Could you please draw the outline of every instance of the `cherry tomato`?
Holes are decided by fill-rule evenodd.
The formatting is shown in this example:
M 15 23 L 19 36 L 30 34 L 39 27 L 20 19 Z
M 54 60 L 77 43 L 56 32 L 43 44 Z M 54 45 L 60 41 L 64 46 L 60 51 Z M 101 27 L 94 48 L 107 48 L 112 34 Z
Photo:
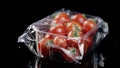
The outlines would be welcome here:
M 82 32 L 82 27 L 80 23 L 74 21 L 70 21 L 72 22 L 67 23 L 66 30 L 68 34 L 70 31 L 75 31 Z
M 67 41 L 64 37 L 58 36 L 56 36 L 53 40 L 53 44 L 57 45 L 61 47 L 66 48 L 67 46 Z
M 86 53 L 88 49 L 92 47 L 93 40 L 93 36 L 89 36 L 85 41 L 84 39 L 84 53 Z
M 82 37 L 83 35 L 84 34 L 80 31 L 76 31 L 78 30 L 74 31 L 70 31 L 68 34 L 68 37 Z
M 91 30 L 96 27 L 97 23 L 96 25 L 96 21 L 95 23 L 92 19 L 87 19 L 83 24 L 83 32 L 86 33 L 90 31 Z M 94 33 L 97 31 L 93 32 Z
M 72 46 L 78 48 L 78 44 L 80 40 L 78 39 L 67 39 L 67 42 L 69 46 Z M 74 31 L 72 31 L 68 33 L 68 37 L 79 38 L 77 37 L 82 37 L 83 36 L 82 32 Z
M 64 12 L 60 12 L 62 13 L 58 13 L 55 17 L 54 19 L 59 21 L 60 22 L 68 22 L 70 19 L 69 15 L 68 15 Z
M 80 54 L 78 49 L 73 47 L 69 47 L 67 50 L 71 52 L 68 54 L 67 54 L 64 52 L 62 52 L 63 57 L 66 61 L 71 62 L 75 61 L 73 60 L 78 58 L 75 58 L 81 55 Z
M 78 41 L 76 40 L 69 39 L 68 38 L 67 43 L 69 47 L 73 47 L 78 48 Z
M 46 33 L 45 38 L 53 39 L 54 36 L 49 34 L 47 34 Z
M 75 21 L 81 23 L 82 26 L 83 22 L 87 19 L 86 18 L 83 14 L 77 13 L 79 14 L 76 14 L 72 16 L 71 17 L 72 21 Z
M 60 35 L 66 35 L 66 31 L 64 25 L 61 24 L 61 25 L 56 24 L 58 25 L 54 26 L 50 27 L 50 28 L 49 32 L 52 33 Z
M 52 27 L 53 25 L 53 27 L 61 25 L 65 25 L 65 22 L 60 21 L 56 19 L 52 21 L 51 26 Z
M 43 53 L 41 54 L 45 57 L 43 58 L 49 57 L 49 52 L 50 48 L 49 44 L 52 43 L 52 39 L 46 38 L 42 38 L 38 43 L 38 48 L 40 53 Z

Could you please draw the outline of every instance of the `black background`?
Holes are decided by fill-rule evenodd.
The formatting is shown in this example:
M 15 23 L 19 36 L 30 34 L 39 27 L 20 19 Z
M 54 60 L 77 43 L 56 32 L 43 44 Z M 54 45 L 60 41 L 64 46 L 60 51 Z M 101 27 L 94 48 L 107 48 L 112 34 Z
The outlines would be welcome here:
M 5 49 L 9 51 L 4 51 L 6 52 L 2 54 L 6 56 L 7 54 L 6 60 L 7 58 L 7 62 L 4 63 L 6 64 L 10 64 L 8 67 L 12 66 L 12 68 L 27 68 L 30 61 L 34 60 L 34 54 L 33 54 L 22 44 L 17 43 L 17 39 L 23 32 L 28 26 L 29 25 L 38 20 L 44 17 L 53 13 L 53 12 L 62 8 L 64 8 L 72 10 L 79 12 L 88 14 L 101 17 L 103 19 L 107 22 L 108 22 L 109 26 L 109 34 L 101 43 L 99 49 L 99 51 L 103 53 L 106 58 L 105 63 L 105 68 L 117 68 L 118 65 L 119 67 L 119 52 L 120 40 L 119 20 L 119 15 L 118 6 L 117 2 L 113 1 L 106 2 L 101 0 L 64 0 L 66 1 L 54 0 L 56 1 L 51 0 L 48 1 L 46 0 L 39 2 L 35 1 L 31 3 L 30 2 L 30 1 L 25 3 L 23 2 L 18 2 L 14 4 L 15 5 L 9 7 L 9 5 L 6 7 L 9 9 L 3 8 L 5 9 L 5 13 L 6 15 L 3 14 L 3 18 L 4 16 L 5 18 L 4 22 L 8 22 L 4 25 L 7 26 L 7 29 L 4 29 L 3 31 L 6 38 L 4 38 L 4 41 L 7 46 L 5 46 Z M 67 68 L 73 68 L 74 66 L 75 65 L 65 64 L 67 65 L 63 64 L 52 63 L 50 66 L 50 64 L 46 64 L 46 68 L 50 68 L 50 67 L 54 68 L 58 67 Z M 10 31 L 12 32 L 7 32 Z M 57 65 L 59 66 L 54 66 Z M 6 39 L 7 38 L 9 39 Z M 8 55 L 9 54 L 11 55 Z

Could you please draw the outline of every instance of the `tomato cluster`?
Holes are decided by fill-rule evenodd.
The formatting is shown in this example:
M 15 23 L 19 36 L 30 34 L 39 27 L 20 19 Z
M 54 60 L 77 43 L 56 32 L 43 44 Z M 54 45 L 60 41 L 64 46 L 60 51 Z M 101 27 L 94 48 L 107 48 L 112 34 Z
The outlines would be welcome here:
M 70 37 L 79 37 L 83 38 L 81 37 L 83 36 L 88 32 L 94 28 L 96 27 L 96 23 L 93 19 L 89 19 L 84 16 L 86 15 L 84 15 L 80 13 L 79 13 L 72 15 L 68 15 L 68 14 L 64 12 L 59 12 L 61 13 L 57 13 L 54 18 L 50 25 L 49 32 L 50 33 L 52 33 L 60 36 L 54 36 L 49 34 L 45 35 L 45 37 L 40 40 L 38 44 L 39 51 L 41 52 L 44 57 L 49 57 L 50 43 L 56 46 L 58 46 L 65 49 L 69 51 L 69 54 L 67 54 L 63 51 L 65 50 L 61 51 L 60 51 L 64 59 L 70 62 L 74 61 L 72 60 L 74 59 L 78 56 L 81 55 L 78 45 L 78 42 L 77 40 L 74 40 L 63 37 L 63 36 Z M 86 53 L 88 48 L 91 47 L 93 38 L 93 34 L 86 39 L 84 41 L 82 40 L 83 39 L 79 40 L 79 41 L 83 41 L 82 44 L 83 42 L 84 44 L 84 53 Z M 57 51 L 61 50 L 63 49 L 57 49 L 59 50 Z M 94 33 L 95 35 L 95 32 Z

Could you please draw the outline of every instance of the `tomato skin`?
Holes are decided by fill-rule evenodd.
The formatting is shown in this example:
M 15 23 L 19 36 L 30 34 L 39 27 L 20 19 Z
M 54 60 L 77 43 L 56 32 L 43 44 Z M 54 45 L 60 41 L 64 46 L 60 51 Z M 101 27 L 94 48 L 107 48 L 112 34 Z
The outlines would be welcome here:
M 83 23 L 86 19 L 86 17 L 82 14 L 79 13 L 71 16 L 72 21 L 74 21 L 79 22 L 82 26 Z
M 84 45 L 84 53 L 86 53 L 88 49 L 92 47 L 93 41 L 93 36 L 89 36 L 86 40 L 83 41 Z
M 66 22 L 70 21 L 70 19 L 69 15 L 68 15 L 64 12 L 60 12 L 62 13 L 58 13 L 55 17 L 54 19 L 59 21 L 60 22 Z
M 67 39 L 67 42 L 70 49 L 75 48 L 76 50 L 76 54 L 71 56 L 73 57 L 72 58 L 68 56 L 65 54 L 63 54 L 63 56 L 65 59 L 66 60 L 70 62 L 73 62 L 73 58 L 74 60 L 76 56 L 80 56 L 81 55 L 79 49 L 78 45 L 79 41 L 74 39 L 75 40 L 71 39 Z M 78 37 L 82 37 L 83 33 L 82 35 L 82 32 L 71 31 L 68 33 L 68 37 L 76 37 L 77 38 Z M 73 33 L 77 33 L 77 36 L 75 34 Z
M 69 62 L 73 62 L 75 60 L 73 59 L 77 59 L 75 57 L 80 55 L 79 50 L 73 47 L 68 47 L 70 48 L 66 49 L 70 51 L 70 54 L 65 54 L 67 53 L 62 52 L 62 55 L 65 60 Z M 69 55 L 70 55 L 70 56 L 69 57 Z
M 70 21 L 72 22 L 67 23 L 66 28 L 67 34 L 71 31 L 77 31 L 75 30 L 82 32 L 82 27 L 80 23 L 74 21 Z
M 78 48 L 78 42 L 79 41 L 75 40 L 68 39 L 67 42 L 69 47 L 73 47 Z
M 53 39 L 55 37 L 53 35 L 47 34 L 46 33 L 45 38 Z
M 82 40 L 72 39 L 67 39 L 67 42 L 69 46 L 72 46 L 78 48 L 78 44 L 80 40 L 81 41 Z M 81 32 L 72 31 L 68 33 L 68 37 L 79 38 L 77 37 L 82 37 L 83 35 L 83 33 Z
M 84 34 L 80 31 L 81 32 L 77 31 L 71 31 L 68 33 L 68 37 L 82 37 L 83 35 Z
M 57 20 L 56 18 L 54 21 L 53 19 L 51 26 L 52 24 L 57 26 L 61 25 L 65 25 L 66 22 Z
M 51 24 L 50 23 L 50 28 L 53 27 L 59 26 L 63 26 L 63 22 L 61 22 L 58 20 L 53 20 Z
M 55 25 L 50 27 L 50 28 L 49 32 L 52 33 L 60 35 L 66 35 L 66 31 L 64 25 L 62 24 L 55 23 Z
M 96 21 L 95 23 L 92 19 L 87 19 L 83 24 L 83 32 L 86 33 L 93 29 L 93 28 L 97 27 Z M 97 31 L 93 32 L 95 35 L 96 32 Z
M 49 49 L 50 51 L 49 43 L 51 43 L 52 39 L 45 37 L 47 38 L 42 38 L 38 43 L 38 48 L 40 53 L 43 53 L 41 54 L 45 57 L 43 58 L 49 57 Z
M 66 48 L 67 46 L 67 41 L 64 37 L 58 36 L 56 36 L 53 40 L 53 44 L 57 45 L 61 47 Z

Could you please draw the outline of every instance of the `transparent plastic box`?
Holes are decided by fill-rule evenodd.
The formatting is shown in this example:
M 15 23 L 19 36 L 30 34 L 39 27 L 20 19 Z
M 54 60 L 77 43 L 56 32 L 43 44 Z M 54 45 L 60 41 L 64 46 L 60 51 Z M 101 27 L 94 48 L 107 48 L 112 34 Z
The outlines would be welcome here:
M 28 47 L 30 51 L 34 53 L 37 57 L 51 60 L 60 62 L 64 62 L 75 63 L 81 64 L 81 62 L 84 56 L 86 56 L 88 54 L 97 47 L 102 39 L 104 39 L 109 32 L 108 28 L 108 24 L 102 19 L 99 17 L 90 15 L 77 12 L 76 12 L 69 10 L 59 10 L 57 11 L 56 11 L 52 14 L 42 19 L 37 21 L 30 25 L 28 27 L 22 35 L 18 37 L 18 42 L 24 42 L 27 47 Z M 67 35 L 64 35 L 50 32 L 51 24 L 53 25 L 55 24 L 52 24 L 54 20 L 54 17 L 58 14 L 63 12 L 70 16 L 70 22 L 71 20 L 72 15 L 79 14 L 77 13 L 81 14 L 87 18 L 85 19 L 93 19 L 96 24 L 96 26 L 89 31 L 90 32 L 85 33 L 81 36 L 75 37 L 71 37 Z M 85 44 L 85 42 L 91 35 L 92 37 L 91 41 L 92 41 L 91 47 L 87 47 Z M 60 43 L 58 42 L 63 41 Z M 56 40 L 55 42 L 53 41 Z M 56 42 L 58 43 L 55 43 Z

